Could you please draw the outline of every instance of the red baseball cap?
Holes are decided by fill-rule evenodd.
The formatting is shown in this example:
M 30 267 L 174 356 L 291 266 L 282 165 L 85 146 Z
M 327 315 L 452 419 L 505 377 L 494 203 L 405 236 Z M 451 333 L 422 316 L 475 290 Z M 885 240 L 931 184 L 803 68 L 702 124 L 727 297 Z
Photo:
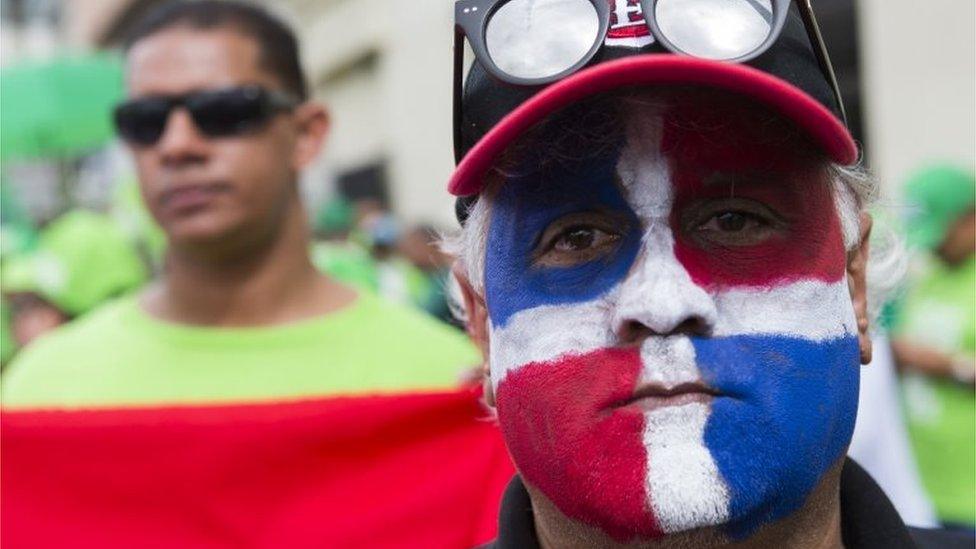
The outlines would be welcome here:
M 826 74 L 821 69 L 799 14 L 791 7 L 783 31 L 773 45 L 758 57 L 742 64 L 711 60 L 671 53 L 655 43 L 643 23 L 626 28 L 626 36 L 616 35 L 613 27 L 609 30 L 600 55 L 586 68 L 540 89 L 513 85 L 497 80 L 476 60 L 469 71 L 462 95 L 461 141 L 457 156 L 461 159 L 449 182 L 448 191 L 459 197 L 472 197 L 482 190 L 485 174 L 504 150 L 525 131 L 560 109 L 589 97 L 624 87 L 701 86 L 724 90 L 757 100 L 794 122 L 832 160 L 842 165 L 854 164 L 859 156 L 857 146 L 843 120 L 841 107 Z M 458 209 L 460 219 L 465 209 L 463 202 Z

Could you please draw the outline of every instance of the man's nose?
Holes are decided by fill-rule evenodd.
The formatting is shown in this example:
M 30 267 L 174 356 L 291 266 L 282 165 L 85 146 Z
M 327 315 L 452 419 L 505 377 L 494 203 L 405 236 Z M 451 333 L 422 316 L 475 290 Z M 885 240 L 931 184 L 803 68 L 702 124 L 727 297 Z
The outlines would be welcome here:
M 706 291 L 694 283 L 687 271 L 676 258 L 673 251 L 673 238 L 668 234 L 647 235 L 642 254 L 621 287 L 613 317 L 613 328 L 622 343 L 634 343 L 653 335 L 663 336 L 683 333 L 701 335 L 709 333 L 715 325 L 717 313 L 714 302 Z
M 176 108 L 171 112 L 159 141 L 156 146 L 164 164 L 178 164 L 199 161 L 206 157 L 208 146 L 207 138 L 202 134 L 190 115 L 184 108 Z

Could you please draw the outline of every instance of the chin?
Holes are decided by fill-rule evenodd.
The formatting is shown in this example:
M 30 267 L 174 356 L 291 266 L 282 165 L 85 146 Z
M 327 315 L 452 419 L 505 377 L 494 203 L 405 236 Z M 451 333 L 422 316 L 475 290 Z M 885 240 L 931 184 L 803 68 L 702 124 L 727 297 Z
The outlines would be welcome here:
M 524 480 L 546 496 L 564 515 L 603 531 L 618 542 L 645 540 L 714 527 L 729 539 L 740 540 L 794 513 L 842 455 L 852 433 L 857 401 L 857 341 L 852 335 L 821 342 L 764 336 L 697 339 L 692 340 L 702 378 L 719 393 L 708 401 L 646 409 L 629 406 L 614 408 L 607 406 L 632 394 L 643 367 L 638 348 L 605 348 L 587 353 L 564 355 L 550 361 L 528 363 L 508 372 L 495 389 L 499 422 L 510 451 Z
M 242 233 L 243 223 L 235 222 L 226 216 L 216 215 L 197 215 L 189 218 L 171 222 L 165 227 L 165 231 L 171 244 L 183 247 L 202 247 L 223 246 L 234 240 L 236 235 Z

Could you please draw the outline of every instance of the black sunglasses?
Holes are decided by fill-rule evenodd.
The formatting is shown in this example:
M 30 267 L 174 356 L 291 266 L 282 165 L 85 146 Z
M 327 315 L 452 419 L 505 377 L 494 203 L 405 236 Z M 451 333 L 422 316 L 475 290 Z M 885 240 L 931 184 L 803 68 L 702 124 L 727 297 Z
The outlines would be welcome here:
M 455 151 L 460 151 L 464 61 L 462 41 L 466 38 L 478 60 L 489 74 L 503 82 L 518 86 L 542 86 L 562 79 L 585 67 L 603 46 L 610 22 L 610 9 L 608 0 L 458 0 L 455 5 L 454 82 Z M 736 63 L 748 62 L 767 51 L 777 40 L 786 22 L 791 0 L 641 0 L 642 13 L 651 35 L 661 46 L 672 53 Z M 837 81 L 809 0 L 796 0 L 797 7 L 821 70 L 832 88 L 845 124 L 846 117 Z M 530 29 L 525 26 L 535 21 L 548 21 L 549 29 Z
M 151 96 L 132 99 L 119 104 L 114 111 L 114 122 L 119 135 L 128 142 L 141 146 L 152 146 L 160 139 L 164 132 L 170 114 L 175 108 L 182 107 L 186 108 L 198 129 L 207 137 L 225 137 L 237 135 L 260 128 L 277 113 L 290 110 L 300 103 L 299 99 L 288 93 L 267 89 L 254 84 L 236 87 L 199 91 L 176 96 Z

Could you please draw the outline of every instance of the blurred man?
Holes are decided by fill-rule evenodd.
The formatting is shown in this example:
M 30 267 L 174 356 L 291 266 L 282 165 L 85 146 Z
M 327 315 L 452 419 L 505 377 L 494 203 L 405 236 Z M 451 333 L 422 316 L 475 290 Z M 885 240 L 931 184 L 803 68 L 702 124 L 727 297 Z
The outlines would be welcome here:
M 871 359 L 866 271 L 871 218 L 863 209 L 874 184 L 842 168 L 856 162 L 857 148 L 841 120 L 841 106 L 827 63 L 816 61 L 822 48 L 807 3 L 732 2 L 658 2 L 654 13 L 639 14 L 622 37 L 617 23 L 631 12 L 517 0 L 509 3 L 459 2 L 455 14 L 477 57 L 456 107 L 461 160 L 448 188 L 462 198 L 459 274 L 470 332 L 487 356 L 486 388 L 519 473 L 505 494 L 496 547 L 776 547 L 805 548 L 945 546 L 941 540 L 910 532 L 874 481 L 846 456 L 857 409 L 859 366 Z M 529 98 L 526 84 L 552 84 Z
M 453 260 L 439 248 L 439 232 L 433 226 L 422 224 L 413 227 L 406 233 L 399 244 L 400 253 L 418 269 L 422 272 L 428 281 L 427 290 L 420 301 L 420 306 L 430 314 L 446 322 L 456 322 L 450 311 L 445 293 L 450 277 L 450 268 Z
M 367 250 L 361 243 L 350 237 L 353 226 L 354 207 L 345 198 L 338 196 L 325 203 L 316 215 L 316 239 L 311 248 L 311 261 L 318 269 L 335 279 L 361 289 L 375 292 L 378 286 L 378 276 L 375 262 Z
M 905 190 L 907 205 L 911 210 L 907 225 L 909 240 L 921 253 L 897 314 L 892 347 L 898 364 L 905 375 L 903 384 L 908 423 L 922 479 L 934 503 L 939 519 L 945 523 L 972 529 L 976 524 L 976 353 L 976 185 L 973 174 L 950 166 L 937 166 L 920 171 L 908 181 Z
M 11 259 L 22 255 L 35 245 L 36 237 L 36 231 L 31 220 L 20 206 L 18 198 L 9 184 L 0 184 L 0 269 L 4 267 Z M 15 354 L 18 347 L 13 333 L 12 318 L 12 309 L 7 295 L 0 293 L 0 368 L 6 365 Z M 0 284 L 4 282 L 5 278 L 0 270 Z
M 455 389 L 458 373 L 479 359 L 463 335 L 412 309 L 394 305 L 321 275 L 309 260 L 309 228 L 298 193 L 298 174 L 317 156 L 329 126 L 324 107 L 308 99 L 293 32 L 262 9 L 237 2 L 200 1 L 163 5 L 134 28 L 125 49 L 127 98 L 115 111 L 116 128 L 135 156 L 142 196 L 169 241 L 162 276 L 137 296 L 114 303 L 31 346 L 4 379 L 3 541 L 12 546 L 66 546 L 79 539 L 92 546 L 255 546 L 260 547 L 385 546 L 407 537 L 423 547 L 468 546 L 491 537 L 491 515 L 510 467 L 491 424 L 476 420 L 483 414 L 473 393 Z M 423 524 L 431 514 L 448 517 L 448 527 L 432 530 Z M 51 504 L 57 501 L 57 524 L 50 524 Z
M 133 31 L 126 48 L 127 99 L 116 111 L 116 125 L 135 157 L 142 194 L 151 213 L 169 241 L 162 276 L 138 296 L 116 304 L 29 353 L 13 366 L 3 389 L 6 406 L 74 406 L 83 404 L 204 402 L 240 398 L 299 397 L 354 390 L 449 386 L 457 370 L 477 359 L 464 341 L 422 316 L 364 295 L 317 272 L 309 258 L 309 228 L 296 185 L 300 171 L 315 158 L 328 130 L 328 115 L 322 106 L 308 99 L 295 40 L 289 29 L 257 8 L 231 2 L 177 3 L 156 12 Z M 350 347 L 363 336 L 383 343 L 370 349 Z M 175 329 L 190 339 L 173 346 L 166 336 Z M 61 375 L 69 355 L 76 376 Z M 237 343 L 267 338 L 256 350 Z M 356 335 L 339 345 L 335 338 L 344 331 Z M 112 355 L 91 351 L 111 347 Z M 138 371 L 132 368 L 133 360 L 144 364 Z

